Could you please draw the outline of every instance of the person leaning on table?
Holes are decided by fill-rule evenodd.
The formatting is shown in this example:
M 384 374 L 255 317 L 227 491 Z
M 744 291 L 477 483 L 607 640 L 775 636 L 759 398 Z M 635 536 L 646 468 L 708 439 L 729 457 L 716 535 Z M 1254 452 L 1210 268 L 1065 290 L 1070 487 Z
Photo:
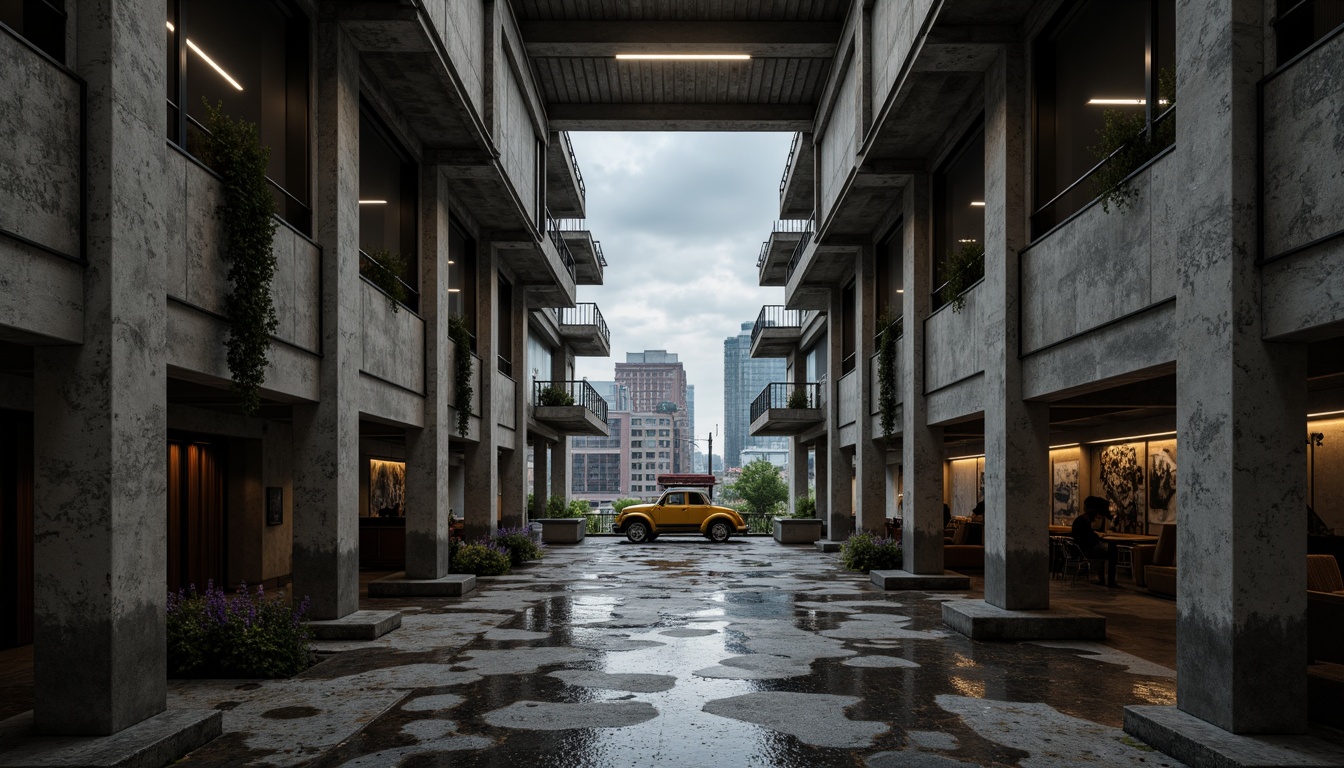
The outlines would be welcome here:
M 1090 496 L 1083 500 L 1083 512 L 1073 521 L 1071 537 L 1088 560 L 1101 560 L 1107 562 L 1107 570 L 1098 574 L 1097 583 L 1105 584 L 1105 575 L 1116 555 L 1115 550 L 1105 545 L 1095 528 L 1098 519 L 1109 519 L 1109 504 L 1105 498 Z

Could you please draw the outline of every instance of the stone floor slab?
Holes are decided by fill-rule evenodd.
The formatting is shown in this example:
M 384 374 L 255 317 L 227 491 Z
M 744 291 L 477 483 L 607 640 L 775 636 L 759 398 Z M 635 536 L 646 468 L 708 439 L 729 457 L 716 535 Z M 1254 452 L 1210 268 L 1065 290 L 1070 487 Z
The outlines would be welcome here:
M 92 768 L 160 768 L 218 737 L 222 731 L 222 712 L 209 710 L 169 710 L 109 736 L 99 737 L 44 737 L 31 735 L 32 712 L 24 713 L 0 724 L 0 768 L 53 768 L 78 766 Z
M 1244 736 L 1231 733 L 1174 707 L 1164 706 L 1127 706 L 1124 715 L 1124 730 L 1164 753 L 1197 768 L 1344 768 L 1344 743 L 1336 743 L 1311 735 L 1289 736 Z
M 872 570 L 869 575 L 873 584 L 886 590 L 948 591 L 955 590 L 970 590 L 970 577 L 951 571 L 945 571 L 941 574 L 916 574 L 903 570 Z
M 409 597 L 432 596 L 459 597 L 476 590 L 476 576 L 469 574 L 452 574 L 436 579 L 408 579 L 403 571 L 387 577 L 369 582 L 368 587 L 369 597 Z
M 945 623 L 958 632 L 974 640 L 1104 640 L 1106 618 L 1097 614 L 1076 608 L 1057 608 L 1046 610 L 1011 611 L 994 606 L 982 600 L 960 600 L 942 603 L 942 616 Z
M 359 610 L 339 619 L 315 621 L 309 623 L 316 640 L 374 640 L 401 626 L 402 614 L 398 611 L 381 611 Z

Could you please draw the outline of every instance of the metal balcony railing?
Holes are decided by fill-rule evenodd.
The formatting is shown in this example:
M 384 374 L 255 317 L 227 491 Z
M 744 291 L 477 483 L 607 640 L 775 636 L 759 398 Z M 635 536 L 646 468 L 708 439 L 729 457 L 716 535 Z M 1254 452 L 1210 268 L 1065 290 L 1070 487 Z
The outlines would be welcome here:
M 559 220 L 548 217 L 548 229 L 550 237 L 571 280 L 576 279 L 576 271 L 575 260 L 559 226 Z
M 770 245 L 769 241 L 764 241 L 761 247 L 756 265 L 759 270 L 765 263 L 769 253 Z
M 786 272 L 785 282 L 790 281 L 805 251 L 810 244 L 815 228 L 815 217 L 805 220 L 805 227 L 801 232 L 801 236 L 792 253 Z
M 786 161 L 783 173 L 779 187 L 779 193 L 782 199 L 787 183 L 790 169 L 802 139 L 802 132 L 795 132 Z
M 889 325 L 877 327 L 874 336 L 875 339 L 880 339 L 884 331 L 890 329 L 895 339 L 901 338 L 903 334 L 903 316 L 897 316 Z
M 601 267 L 605 268 L 607 264 L 600 241 L 594 240 L 593 242 L 595 253 L 598 263 Z
M 788 309 L 781 305 L 767 305 L 762 307 L 753 327 L 751 341 L 753 346 L 765 328 L 793 328 L 801 331 L 803 318 L 802 311 Z
M 774 221 L 772 228 L 772 233 L 795 233 L 810 232 L 812 228 L 812 221 L 809 219 L 786 219 Z
M 580 197 L 586 200 L 586 190 L 580 167 L 576 158 L 568 131 L 561 131 L 562 141 L 570 163 L 574 170 L 577 180 Z
M 600 335 L 609 346 L 610 342 L 610 334 L 609 329 L 596 303 L 578 303 L 575 307 L 560 309 L 560 326 L 596 326 Z
M 586 380 L 578 381 L 533 381 L 533 406 L 562 406 L 581 405 L 605 423 L 607 420 L 608 404 Z
M 414 312 L 418 312 L 419 292 L 395 273 L 362 249 L 359 252 L 359 266 L 361 275 L 379 290 L 385 292 L 374 279 L 375 275 L 381 277 L 390 277 L 401 286 L 404 292 L 404 297 L 398 302 Z
M 818 382 L 799 383 L 777 382 L 768 384 L 754 400 L 751 407 L 751 421 L 753 422 L 770 409 L 803 408 L 822 408 L 822 384 Z

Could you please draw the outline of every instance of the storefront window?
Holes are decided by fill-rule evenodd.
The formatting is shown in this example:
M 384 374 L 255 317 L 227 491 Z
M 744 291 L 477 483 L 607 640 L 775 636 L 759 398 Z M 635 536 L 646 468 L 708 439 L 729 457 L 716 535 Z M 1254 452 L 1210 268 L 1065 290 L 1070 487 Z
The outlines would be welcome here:
M 1032 219 L 1033 237 L 1038 237 L 1092 201 L 1099 191 L 1084 178 L 1099 162 L 1107 112 L 1132 117 L 1140 128 L 1164 112 L 1174 98 L 1174 93 L 1165 93 L 1164 83 L 1175 85 L 1175 0 L 1080 0 L 1064 7 L 1034 44 L 1035 210 Z
M 206 105 L 221 105 L 225 116 L 257 124 L 261 144 L 270 150 L 267 174 L 280 216 L 299 231 L 310 234 L 308 139 L 309 63 L 308 19 L 287 0 L 166 0 L 168 139 L 199 156 L 199 141 L 206 122 Z
M 360 116 L 359 205 L 360 218 L 359 239 L 362 258 L 378 263 L 375 268 L 388 269 L 404 286 L 407 306 L 414 310 L 418 308 L 417 213 L 416 167 L 379 121 L 365 107 Z
M 498 286 L 497 333 L 496 339 L 497 345 L 497 360 L 498 370 L 507 376 L 513 376 L 512 354 L 513 342 L 513 284 L 505 278 L 503 274 L 497 274 Z
M 8 27 L 59 62 L 65 64 L 65 41 L 66 13 L 64 0 L 0 0 L 0 22 Z
M 854 371 L 857 346 L 858 329 L 856 283 L 852 282 L 842 290 L 842 375 Z
M 1277 49 L 1276 54 L 1277 64 L 1281 66 L 1344 23 L 1344 0 L 1277 0 L 1277 16 L 1274 22 Z
M 985 171 L 984 130 L 981 124 L 970 132 L 934 177 L 935 213 L 935 236 L 932 273 L 933 307 L 938 308 L 943 302 L 939 295 L 940 290 L 949 278 L 949 263 L 955 252 L 968 248 L 984 248 Z

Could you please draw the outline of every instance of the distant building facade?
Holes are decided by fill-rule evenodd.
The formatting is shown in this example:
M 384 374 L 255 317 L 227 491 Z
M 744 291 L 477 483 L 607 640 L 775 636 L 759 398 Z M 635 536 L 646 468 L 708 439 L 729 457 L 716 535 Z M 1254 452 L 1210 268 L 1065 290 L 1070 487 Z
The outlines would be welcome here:
M 668 451 L 671 461 L 670 472 L 686 472 L 690 470 L 692 452 L 689 392 L 685 370 L 677 355 L 663 350 L 648 350 L 638 353 L 627 353 L 627 362 L 615 364 L 615 384 L 628 389 L 632 413 L 659 414 L 670 422 L 668 426 L 655 430 L 661 433 L 665 429 L 669 434 L 657 436 L 658 452 Z
M 742 455 L 744 451 L 788 451 L 789 439 L 781 437 L 750 437 L 750 413 L 752 401 L 769 383 L 786 381 L 786 361 L 781 358 L 750 358 L 752 322 L 742 323 L 741 333 L 724 339 L 724 461 L 726 467 L 739 467 L 748 462 Z

